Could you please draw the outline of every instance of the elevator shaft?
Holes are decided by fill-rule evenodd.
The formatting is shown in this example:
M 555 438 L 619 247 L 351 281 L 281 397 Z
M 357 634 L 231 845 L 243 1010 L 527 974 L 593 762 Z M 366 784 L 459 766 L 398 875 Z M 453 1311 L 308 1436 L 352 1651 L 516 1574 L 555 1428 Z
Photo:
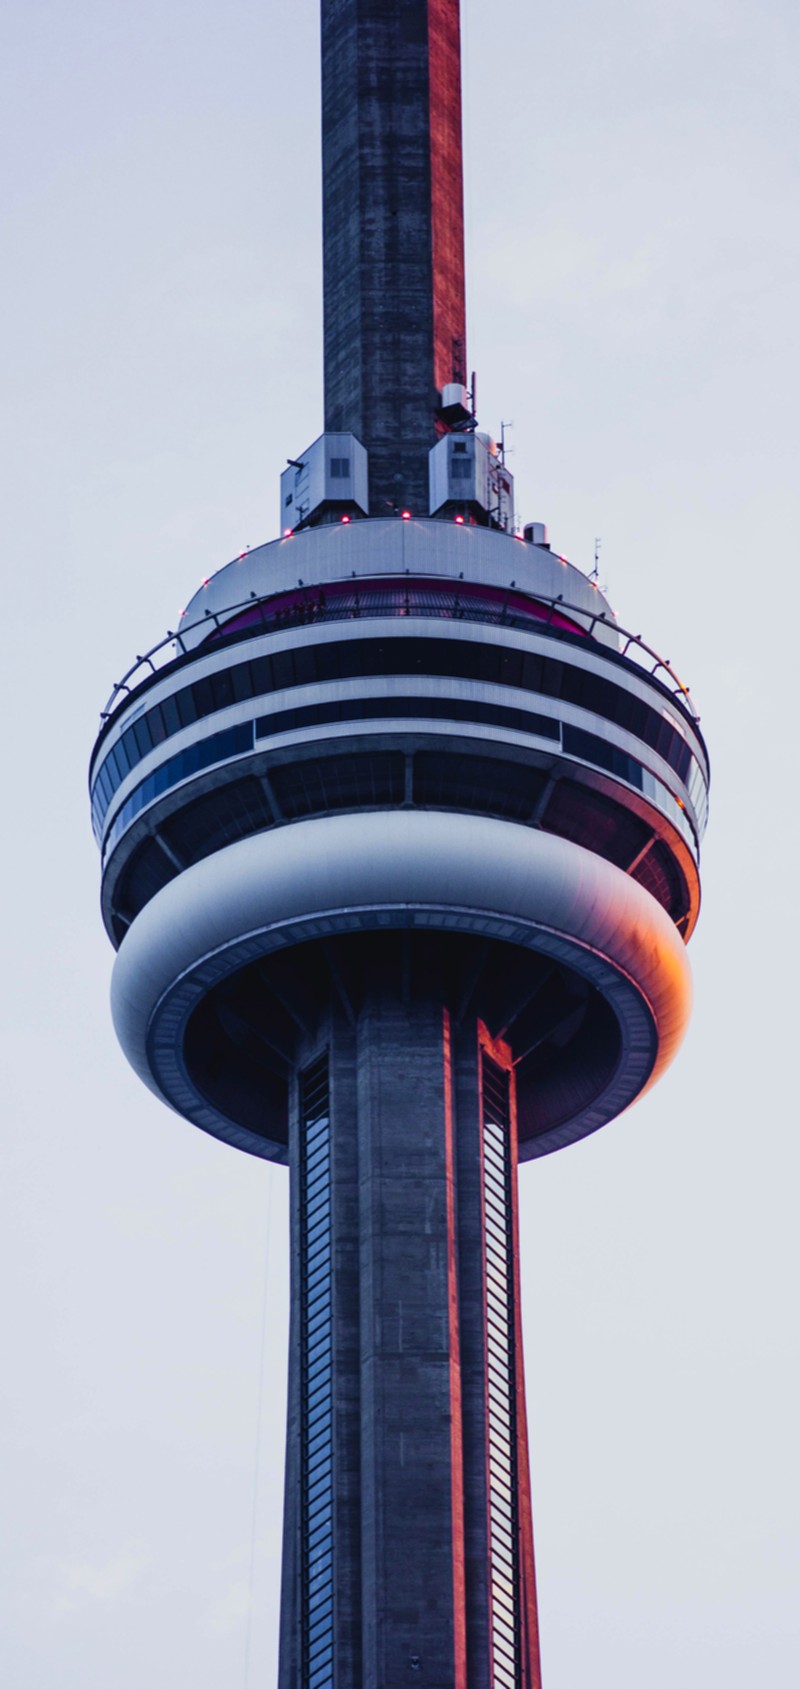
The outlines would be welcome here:
M 412 997 L 389 978 L 375 981 L 356 1007 L 347 1002 L 326 1014 L 300 1054 L 292 1088 L 292 1318 L 280 1689 L 331 1683 L 385 1689 L 411 1681 L 444 1689 L 539 1689 L 538 1640 L 518 1286 L 516 1151 L 513 1071 L 507 1046 L 493 1042 L 475 1017 L 457 1026 L 437 991 Z

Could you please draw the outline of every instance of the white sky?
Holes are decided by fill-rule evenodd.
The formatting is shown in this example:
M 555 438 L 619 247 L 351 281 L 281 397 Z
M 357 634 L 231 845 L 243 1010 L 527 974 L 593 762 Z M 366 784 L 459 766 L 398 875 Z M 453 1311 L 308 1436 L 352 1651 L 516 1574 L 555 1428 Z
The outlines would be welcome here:
M 12 1689 L 246 1689 L 275 1684 L 286 1301 L 285 1177 L 181 1124 L 137 1084 L 115 1046 L 107 1006 L 111 953 L 97 917 L 97 865 L 84 779 L 98 711 L 119 672 L 170 625 L 199 581 L 241 549 L 276 534 L 278 471 L 322 426 L 317 4 L 246 0 L 5 0 L 0 26 L 4 270 L 0 284 L 6 771 L 4 1042 L 2 1533 L 0 1545 L 0 1667 Z M 698 1004 L 686 1048 L 657 1093 L 591 1141 L 523 1171 L 524 1295 L 545 1689 L 797 1689 L 798 1659 L 797 1121 L 796 908 L 791 852 L 799 833 L 792 682 L 797 644 L 797 9 L 792 0 L 607 0 L 607 4 L 464 0 L 471 363 L 478 367 L 483 425 L 509 420 L 522 517 L 547 520 L 555 547 L 586 567 L 602 535 L 601 571 L 620 617 L 674 660 L 698 699 L 715 766 L 703 917 L 692 948 Z M 257 1437 L 262 1310 L 267 1368 Z M 253 1494 L 259 1467 L 248 1645 Z

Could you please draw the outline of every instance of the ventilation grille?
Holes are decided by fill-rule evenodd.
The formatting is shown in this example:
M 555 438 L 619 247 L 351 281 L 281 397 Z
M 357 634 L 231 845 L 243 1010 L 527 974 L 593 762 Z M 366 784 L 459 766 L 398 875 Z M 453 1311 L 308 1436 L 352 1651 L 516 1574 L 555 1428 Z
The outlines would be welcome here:
M 333 1684 L 334 1533 L 333 1528 L 333 1326 L 331 1162 L 328 1058 L 324 1056 L 300 1075 L 300 1165 L 301 1483 L 303 1683 L 321 1689 Z
M 272 770 L 270 780 L 284 816 L 287 820 L 329 811 L 398 805 L 403 801 L 404 779 L 404 758 L 400 752 L 329 757 L 325 759 L 302 761 Z
M 549 801 L 542 823 L 543 829 L 585 847 L 625 870 L 650 838 L 650 830 L 645 823 L 612 800 L 586 786 L 563 779 L 557 784 Z
M 492 1661 L 491 1689 L 518 1689 L 520 1678 L 520 1599 L 516 1387 L 509 1075 L 485 1055 L 482 1059 L 483 1184 L 488 1426 L 488 1451 Z
M 680 918 L 686 910 L 688 902 L 687 889 L 681 873 L 665 846 L 660 841 L 656 841 L 643 859 L 632 871 L 632 877 L 649 891 L 674 919 Z
M 122 875 L 116 898 L 116 908 L 123 917 L 132 920 L 137 912 L 169 882 L 176 877 L 178 871 L 155 840 L 149 836 L 134 849 Z
M 273 818 L 264 789 L 256 778 L 248 777 L 217 787 L 214 791 L 192 801 L 162 823 L 160 830 L 170 846 L 187 866 L 198 861 L 224 846 L 270 826 Z
M 531 820 L 547 777 L 540 771 L 526 764 L 441 751 L 437 753 L 417 753 L 414 760 L 414 799 L 417 804 L 491 814 L 522 821 Z

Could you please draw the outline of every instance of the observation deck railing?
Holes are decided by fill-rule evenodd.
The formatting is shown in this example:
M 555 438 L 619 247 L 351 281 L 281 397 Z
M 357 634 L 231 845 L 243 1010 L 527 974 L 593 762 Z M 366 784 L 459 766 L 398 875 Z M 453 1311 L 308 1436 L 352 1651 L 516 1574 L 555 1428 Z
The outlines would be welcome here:
M 140 654 L 114 687 L 101 714 L 101 732 L 121 706 L 145 683 L 173 664 L 181 667 L 183 662 L 266 632 L 278 632 L 305 625 L 356 620 L 403 613 L 372 608 L 362 609 L 315 601 L 309 592 L 308 600 L 280 616 L 266 611 L 267 601 L 251 593 L 248 598 L 216 611 L 206 609 L 202 617 L 175 632 L 168 630 L 164 637 L 144 654 Z M 681 681 L 668 659 L 664 659 L 638 635 L 622 628 L 615 619 L 601 611 L 593 614 L 583 606 L 572 604 L 560 594 L 553 598 L 540 595 L 533 601 L 546 613 L 535 621 L 536 630 L 561 639 L 593 638 L 597 625 L 607 628 L 619 637 L 619 648 L 597 643 L 599 652 L 614 659 L 626 659 L 661 683 L 683 707 L 697 725 L 701 720 L 687 686 Z M 523 616 L 504 606 L 482 607 L 459 597 L 454 588 L 452 619 L 530 630 L 534 617 Z M 260 619 L 226 633 L 224 624 L 243 613 L 260 611 Z M 567 634 L 553 620 L 562 615 L 574 616 L 582 630 L 581 635 Z M 415 604 L 407 614 L 443 620 L 443 609 Z M 187 638 L 202 629 L 215 643 L 187 644 Z

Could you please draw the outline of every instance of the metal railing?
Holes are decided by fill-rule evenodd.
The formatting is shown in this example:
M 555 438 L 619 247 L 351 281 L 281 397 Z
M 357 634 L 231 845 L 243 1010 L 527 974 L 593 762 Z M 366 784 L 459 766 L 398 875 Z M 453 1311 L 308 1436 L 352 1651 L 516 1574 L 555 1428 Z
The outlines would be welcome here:
M 201 618 L 177 631 L 170 631 L 148 651 L 138 656 L 119 682 L 115 684 L 100 718 L 103 726 L 140 686 L 172 663 L 208 654 L 208 646 L 186 643 L 186 638 L 202 629 L 207 634 L 222 633 L 227 622 L 242 612 L 260 610 L 261 622 L 225 636 L 225 644 L 238 642 L 263 632 L 285 631 L 297 626 L 336 621 L 349 621 L 383 614 L 379 609 L 360 610 L 309 602 L 279 620 L 265 612 L 265 601 L 252 592 L 248 598 L 216 611 L 206 610 Z M 602 612 L 590 613 L 585 607 L 572 604 L 560 594 L 553 598 L 538 594 L 534 602 L 550 613 L 536 622 L 537 629 L 563 635 L 563 630 L 552 626 L 553 617 L 564 614 L 577 618 L 590 639 L 599 624 L 618 636 L 619 647 L 600 647 L 605 651 L 629 660 L 665 685 L 699 725 L 700 717 L 687 686 L 681 681 L 668 659 L 662 658 L 641 636 L 623 629 L 613 617 Z M 529 630 L 533 617 L 523 617 L 506 608 L 482 609 L 465 599 L 458 603 L 458 593 L 454 588 L 455 615 L 458 619 Z M 441 619 L 441 609 L 415 605 L 408 614 Z

